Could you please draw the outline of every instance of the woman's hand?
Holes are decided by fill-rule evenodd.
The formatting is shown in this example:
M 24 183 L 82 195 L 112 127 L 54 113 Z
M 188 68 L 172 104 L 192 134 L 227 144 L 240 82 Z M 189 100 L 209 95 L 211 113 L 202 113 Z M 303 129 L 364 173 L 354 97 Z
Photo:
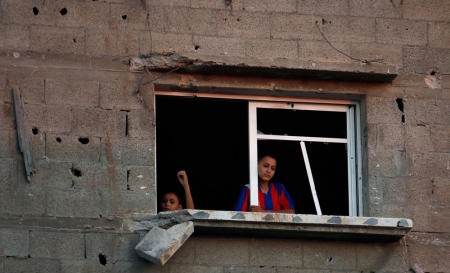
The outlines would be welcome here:
M 252 205 L 251 207 L 250 205 L 249 211 L 252 212 L 265 212 L 265 210 L 263 210 L 260 206 L 256 206 Z
M 177 173 L 177 177 L 181 185 L 186 188 L 187 187 L 189 186 L 188 179 L 186 172 L 183 170 L 182 170 Z

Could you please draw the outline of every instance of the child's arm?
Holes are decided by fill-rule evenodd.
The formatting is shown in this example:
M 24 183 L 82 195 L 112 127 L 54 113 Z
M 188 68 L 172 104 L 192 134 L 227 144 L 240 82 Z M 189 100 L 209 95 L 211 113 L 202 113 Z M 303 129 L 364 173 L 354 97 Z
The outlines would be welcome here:
M 189 209 L 194 209 L 194 204 L 193 199 L 191 194 L 187 175 L 185 171 L 182 170 L 177 173 L 177 176 L 180 183 L 184 188 L 185 194 L 186 204 L 186 208 Z

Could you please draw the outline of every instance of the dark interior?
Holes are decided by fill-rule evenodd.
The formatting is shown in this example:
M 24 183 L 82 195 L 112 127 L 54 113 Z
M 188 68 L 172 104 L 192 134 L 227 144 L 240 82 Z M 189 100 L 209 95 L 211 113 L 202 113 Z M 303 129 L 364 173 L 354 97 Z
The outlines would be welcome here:
M 162 194 L 169 191 L 175 191 L 184 198 L 184 192 L 176 177 L 178 170 L 186 170 L 189 178 L 190 186 L 196 208 L 214 210 L 232 210 L 242 187 L 249 182 L 248 101 L 156 96 L 156 110 L 157 128 L 156 133 L 158 204 Z M 306 142 L 306 146 L 318 197 L 324 215 L 348 215 L 348 194 L 346 145 L 342 144 Z M 268 109 L 258 109 L 258 130 L 266 134 L 331 137 L 346 138 L 346 113 Z M 268 153 L 277 157 L 277 170 L 273 180 L 284 184 L 294 201 L 296 213 L 309 214 L 316 214 L 305 166 L 299 142 L 260 140 L 258 144 L 258 153 Z

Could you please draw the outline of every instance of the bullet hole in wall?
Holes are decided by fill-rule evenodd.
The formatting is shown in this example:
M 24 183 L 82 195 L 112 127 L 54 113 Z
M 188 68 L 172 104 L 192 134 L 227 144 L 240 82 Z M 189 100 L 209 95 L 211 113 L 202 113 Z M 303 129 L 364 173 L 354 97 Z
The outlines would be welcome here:
M 130 170 L 127 170 L 127 190 L 132 190 L 130 189 L 129 180 L 130 174 Z
M 396 101 L 398 108 L 402 113 L 401 120 L 402 123 L 405 123 L 404 107 L 403 99 L 401 98 L 397 98 Z
M 200 46 L 196 45 L 195 44 L 194 49 L 196 51 L 200 49 Z
M 78 141 L 83 144 L 84 144 L 84 145 L 89 143 L 89 138 L 84 138 L 80 137 L 79 139 L 78 137 Z
M 436 73 L 436 71 L 432 70 L 430 73 L 430 75 L 434 76 Z
M 32 130 L 33 135 L 35 135 L 39 134 L 39 129 L 37 127 L 33 127 Z
M 74 168 L 72 168 L 70 169 L 73 176 L 80 177 L 82 176 L 82 174 L 81 170 Z
M 76 38 L 73 38 L 73 42 L 76 43 L 77 43 L 77 42 Z
M 122 18 L 124 20 L 128 19 L 127 18 L 127 15 L 123 15 Z
M 33 13 L 36 17 L 38 15 L 39 11 L 37 7 L 33 7 Z
M 328 262 L 331 262 L 332 261 L 332 257 L 331 256 L 328 260 Z
M 60 137 L 57 137 L 56 140 L 58 143 L 61 143 L 62 141 Z
M 68 9 L 64 8 L 60 10 L 60 14 L 63 16 L 65 16 L 67 14 L 67 10 Z
M 237 18 L 237 21 L 240 21 L 240 18 Z
M 107 262 L 106 256 L 102 254 L 99 254 L 99 261 L 101 265 L 106 266 Z

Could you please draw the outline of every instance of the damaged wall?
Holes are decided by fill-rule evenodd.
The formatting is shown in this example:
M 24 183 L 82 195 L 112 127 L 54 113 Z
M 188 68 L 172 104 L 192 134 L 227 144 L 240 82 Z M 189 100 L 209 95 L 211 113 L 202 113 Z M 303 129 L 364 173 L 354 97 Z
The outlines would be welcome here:
M 44 0 L 30 1 L 0 0 L 0 273 L 29 271 L 42 272 L 284 272 L 406 272 L 415 263 L 425 272 L 450 272 L 450 224 L 450 139 L 450 2 L 443 0 L 422 1 L 418 0 L 344 0 L 326 1 L 294 0 L 272 1 L 261 0 L 205 1 L 114 0 L 84 1 Z M 189 79 L 189 85 L 234 88 L 266 90 L 285 92 L 296 96 L 318 94 L 324 97 L 358 95 L 364 97 L 366 130 L 365 137 L 368 168 L 367 216 L 409 218 L 414 221 L 414 229 L 400 242 L 384 244 L 253 238 L 192 236 L 164 267 L 159 267 L 138 258 L 133 250 L 140 236 L 124 228 L 121 220 L 134 213 L 156 213 L 153 95 L 153 83 L 138 88 L 141 80 L 148 81 L 150 76 L 139 72 L 133 73 L 127 64 L 131 58 L 155 56 L 162 53 L 189 54 L 207 61 L 219 58 L 247 60 L 269 68 L 273 62 L 309 63 L 315 66 L 345 67 L 360 63 L 336 51 L 322 37 L 321 32 L 335 48 L 357 60 L 375 60 L 399 67 L 399 76 L 391 83 L 349 83 L 329 81 L 249 77 L 188 75 L 176 72 L 159 79 L 155 83 L 177 86 Z M 14 84 L 21 88 L 37 168 L 30 183 L 26 181 L 22 156 L 18 149 L 11 89 Z

